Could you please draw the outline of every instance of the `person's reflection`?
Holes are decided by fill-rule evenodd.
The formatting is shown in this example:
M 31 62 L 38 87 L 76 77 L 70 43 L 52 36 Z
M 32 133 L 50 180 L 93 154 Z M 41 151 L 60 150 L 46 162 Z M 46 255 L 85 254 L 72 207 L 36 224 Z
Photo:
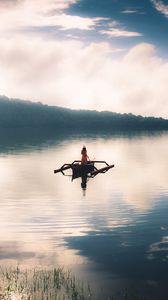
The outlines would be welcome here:
M 83 196 L 87 195 L 86 194 L 87 184 L 87 174 L 83 174 L 85 175 L 81 176 L 81 181 L 82 179 L 81 183 L 81 187 L 83 191 Z

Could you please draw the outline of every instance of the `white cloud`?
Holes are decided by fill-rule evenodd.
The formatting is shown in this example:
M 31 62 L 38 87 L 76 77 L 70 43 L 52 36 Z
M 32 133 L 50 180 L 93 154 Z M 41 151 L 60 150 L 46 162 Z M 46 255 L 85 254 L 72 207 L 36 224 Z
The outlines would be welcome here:
M 142 36 L 142 34 L 138 32 L 130 31 L 129 31 L 122 27 L 121 23 L 118 21 L 114 20 L 112 21 L 107 23 L 107 28 L 105 29 L 101 29 L 99 32 L 104 35 L 106 35 L 110 37 L 137 37 Z
M 53 26 L 58 26 L 63 27 L 61 28 L 65 30 L 70 29 L 75 29 L 86 30 L 90 30 L 94 29 L 97 24 L 102 20 L 104 20 L 104 18 L 84 18 L 79 16 L 75 16 L 63 14 L 62 14 L 58 16 L 54 16 L 53 19 L 50 24 Z
M 166 17 L 168 17 L 168 5 L 164 4 L 163 1 L 155 0 L 151 0 L 151 1 L 156 9 L 158 11 Z
M 133 14 L 139 12 L 137 10 L 133 9 L 126 9 L 122 11 L 122 13 L 127 14 Z
M 135 37 L 142 36 L 142 34 L 137 32 L 128 31 L 123 29 L 117 28 L 112 28 L 110 29 L 104 30 L 100 30 L 100 33 L 106 35 L 110 37 Z
M 118 50 L 112 47 L 107 43 L 93 43 L 86 46 L 81 42 L 72 40 L 66 41 L 47 41 L 35 38 L 27 39 L 24 37 L 19 36 L 10 40 L 1 39 L 0 58 L 0 94 L 4 94 L 10 97 L 18 97 L 24 99 L 30 99 L 44 102 L 49 104 L 75 108 L 83 108 L 103 110 L 109 110 L 121 112 L 131 112 L 136 114 L 151 115 L 155 115 L 167 117 L 166 111 L 168 110 L 167 96 L 168 92 L 167 81 L 168 83 L 168 62 L 163 60 L 156 55 L 154 46 L 147 44 L 140 44 L 134 47 L 124 54 L 123 58 L 113 58 L 113 52 Z
M 67 8 L 71 5 L 77 2 L 79 0 L 0 0 L 0 6 L 8 8 L 10 4 L 10 6 L 20 5 L 23 6 L 25 5 L 31 7 L 35 7 L 39 10 L 44 10 L 42 11 L 46 12 L 46 9 L 53 9 L 60 10 Z
M 4 7 L 8 7 L 7 8 L 11 6 L 14 6 L 18 4 L 22 1 L 24 0 L 0 0 L 0 8 Z
M 18 2 L 18 5 L 8 7 L 7 5 L 0 10 L 0 14 L 1 24 L 0 32 L 20 31 L 25 29 L 25 27 L 29 28 L 30 27 L 60 27 L 60 29 L 67 30 L 71 29 L 90 30 L 92 29 L 103 20 L 108 20 L 105 18 L 90 18 L 77 16 L 73 15 L 69 15 L 64 12 L 64 9 L 77 1 L 73 0 L 56 0 L 58 1 L 50 0 L 49 1 L 43 0 L 27 0 Z

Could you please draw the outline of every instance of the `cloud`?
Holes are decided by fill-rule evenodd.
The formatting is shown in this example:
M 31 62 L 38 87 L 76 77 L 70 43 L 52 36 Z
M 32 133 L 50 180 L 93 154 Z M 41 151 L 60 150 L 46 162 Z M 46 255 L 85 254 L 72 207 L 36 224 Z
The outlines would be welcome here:
M 0 5 L 2 5 L 8 7 L 8 5 L 13 5 L 20 4 L 28 6 L 29 5 L 32 7 L 38 7 L 38 10 L 44 9 L 44 12 L 47 7 L 51 8 L 58 10 L 67 8 L 71 5 L 77 2 L 79 0 L 40 0 L 20 0 L 0 0 Z M 42 5 L 44 7 L 41 7 Z M 41 3 L 41 6 L 40 5 Z
M 151 0 L 152 4 L 153 4 L 157 11 L 164 15 L 164 16 L 168 18 L 168 5 L 164 4 L 163 1 L 155 0 Z
M 26 0 L 24 1 L 18 1 L 19 6 L 10 7 L 10 8 L 6 5 L 4 9 L 0 10 L 1 26 L 0 33 L 4 32 L 9 33 L 10 31 L 14 32 L 19 31 L 24 31 L 36 27 L 36 30 L 42 28 L 57 27 L 57 31 L 59 28 L 62 30 L 78 29 L 83 30 L 91 30 L 95 28 L 102 20 L 107 20 L 107 18 L 92 18 L 82 17 L 74 15 L 69 15 L 64 12 L 64 10 L 77 1 L 71 0 L 67 1 L 63 0 L 54 1 L 38 0 L 33 1 L 31 0 Z M 16 3 L 16 1 L 12 3 Z
M 105 19 L 103 18 L 84 18 L 79 16 L 75 16 L 63 14 L 55 16 L 52 19 L 52 21 L 50 17 L 50 26 L 58 26 L 62 28 L 64 30 L 75 29 L 86 30 L 90 30 L 94 29 L 97 24 L 101 21 Z
M 138 32 L 130 31 L 124 29 L 126 28 L 123 28 L 120 22 L 115 20 L 109 22 L 107 22 L 107 26 L 106 29 L 102 29 L 98 32 L 104 35 L 106 35 L 110 37 L 126 37 L 128 38 L 133 37 L 137 37 L 142 36 L 142 34 Z
M 144 8 L 143 10 L 140 6 L 139 8 L 129 8 L 125 9 L 120 13 L 127 14 L 145 14 Z
M 121 12 L 124 14 L 133 14 L 139 12 L 137 10 L 133 9 L 126 9 Z
M 79 109 L 83 108 L 124 112 L 131 112 L 136 114 L 149 115 L 154 115 L 167 117 L 166 111 L 168 110 L 167 96 L 168 92 L 167 82 L 168 80 L 168 61 L 162 59 L 157 55 L 155 47 L 153 45 L 142 43 L 137 45 L 121 55 L 118 59 L 114 53 L 118 49 L 107 43 L 93 43 L 86 45 L 84 43 L 72 39 L 59 41 L 46 40 L 34 37 L 28 38 L 19 35 L 11 39 L 0 38 L 1 47 L 0 50 L 0 93 L 12 97 L 18 97 L 24 99 L 30 99 L 47 103 L 53 105 L 57 105 Z
M 101 30 L 100 29 L 100 33 L 106 35 L 110 37 L 135 37 L 142 36 L 142 34 L 137 32 L 128 31 L 123 29 L 117 28 L 111 28 L 113 29 Z
M 24 0 L 0 0 L 0 7 L 7 7 L 12 5 L 16 5 L 22 1 Z

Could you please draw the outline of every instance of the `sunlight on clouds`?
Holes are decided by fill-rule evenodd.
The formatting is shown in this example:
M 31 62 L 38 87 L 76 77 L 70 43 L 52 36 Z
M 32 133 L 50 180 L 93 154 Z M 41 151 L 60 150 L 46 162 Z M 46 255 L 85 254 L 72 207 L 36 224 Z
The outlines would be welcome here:
M 8 89 L 7 88 L 5 82 L 4 75 L 3 73 L 2 75 L 0 71 L 0 86 L 1 91 Z
M 113 52 L 118 51 L 107 43 L 92 43 L 86 46 L 83 42 L 73 40 L 65 41 L 48 41 L 35 38 L 27 39 L 19 35 L 12 40 L 1 39 L 0 60 L 0 64 L 1 72 L 5 85 L 1 87 L 0 93 L 12 97 L 42 101 L 49 104 L 69 107 L 74 108 L 82 108 L 104 110 L 109 110 L 121 112 L 131 112 L 136 114 L 151 115 L 158 115 L 166 117 L 168 86 L 167 88 L 168 74 L 168 62 L 161 59 L 157 54 L 153 45 L 143 43 L 136 46 L 124 53 L 122 58 L 113 58 Z
M 78 16 L 74 16 L 63 14 L 59 16 L 54 16 L 52 22 L 51 21 L 52 26 L 58 26 L 62 27 L 63 30 L 74 29 L 76 28 L 82 30 L 92 30 L 96 24 L 100 21 L 104 19 L 102 18 L 92 18 L 94 19 L 88 18 L 83 18 Z
M 143 63 L 145 59 L 147 63 L 151 62 L 151 60 L 156 59 L 155 55 L 156 51 L 155 47 L 153 45 L 145 43 L 142 43 L 138 45 L 129 50 L 130 51 L 126 54 L 124 59 L 127 60 L 137 63 L 137 64 L 142 63 Z
M 25 7 L 24 6 L 34 9 L 35 9 L 38 11 L 42 11 L 45 13 L 47 12 L 45 11 L 58 10 L 63 10 L 67 8 L 71 5 L 77 2 L 79 0 L 1 0 L 0 3 L 0 7 L 7 8 L 17 6 Z
M 117 21 L 100 17 L 91 18 L 68 14 L 65 10 L 78 0 L 35 0 L 9 1 L 1 1 L 0 12 L 1 25 L 0 32 L 0 78 L 1 82 L 0 93 L 12 97 L 42 101 L 49 104 L 81 109 L 82 108 L 123 112 L 147 115 L 154 115 L 166 117 L 167 101 L 168 61 L 160 58 L 152 44 L 140 43 L 128 50 L 119 48 L 112 44 L 112 40 L 123 38 L 133 38 L 140 37 L 142 33 L 127 30 Z M 102 39 L 106 38 L 106 42 L 93 42 L 89 39 L 84 42 L 76 33 L 76 29 L 90 32 L 90 36 L 97 33 Z M 156 9 L 166 13 L 167 6 L 160 1 L 151 0 Z M 48 30 L 52 29 L 51 35 Z
M 1 25 L 0 32 L 4 32 L 8 33 L 11 31 L 18 31 L 25 30 L 25 28 L 37 27 L 59 27 L 64 30 L 75 29 L 86 30 L 90 30 L 92 29 L 103 20 L 106 20 L 106 18 L 90 18 L 77 16 L 73 15 L 69 15 L 64 13 L 64 9 L 76 2 L 72 0 L 68 1 L 48 1 L 44 0 L 40 1 L 38 0 L 34 1 L 30 0 L 28 1 L 24 1 L 20 2 L 19 1 L 20 5 L 10 7 L 6 6 L 5 9 L 0 10 Z

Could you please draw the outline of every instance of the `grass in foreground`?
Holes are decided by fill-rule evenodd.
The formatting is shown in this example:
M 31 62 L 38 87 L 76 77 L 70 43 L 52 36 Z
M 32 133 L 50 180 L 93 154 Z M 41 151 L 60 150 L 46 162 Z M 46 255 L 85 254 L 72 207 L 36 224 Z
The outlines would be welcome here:
M 50 270 L 38 270 L 38 269 L 22 271 L 18 268 L 1 268 L 0 273 L 0 300 L 88 300 L 92 299 L 89 285 L 85 285 L 81 282 L 76 280 L 74 276 L 73 277 L 70 271 L 66 272 L 61 268 Z
M 78 280 L 72 275 L 70 271 L 65 272 L 63 268 L 55 268 L 51 270 L 45 269 L 22 270 L 19 267 L 15 268 L 0 268 L 0 300 L 92 300 L 96 298 L 92 296 L 90 286 Z M 106 300 L 149 300 L 149 298 L 143 297 L 139 295 L 130 291 L 128 292 L 126 288 L 125 290 L 121 290 L 119 294 L 115 296 L 107 297 Z

